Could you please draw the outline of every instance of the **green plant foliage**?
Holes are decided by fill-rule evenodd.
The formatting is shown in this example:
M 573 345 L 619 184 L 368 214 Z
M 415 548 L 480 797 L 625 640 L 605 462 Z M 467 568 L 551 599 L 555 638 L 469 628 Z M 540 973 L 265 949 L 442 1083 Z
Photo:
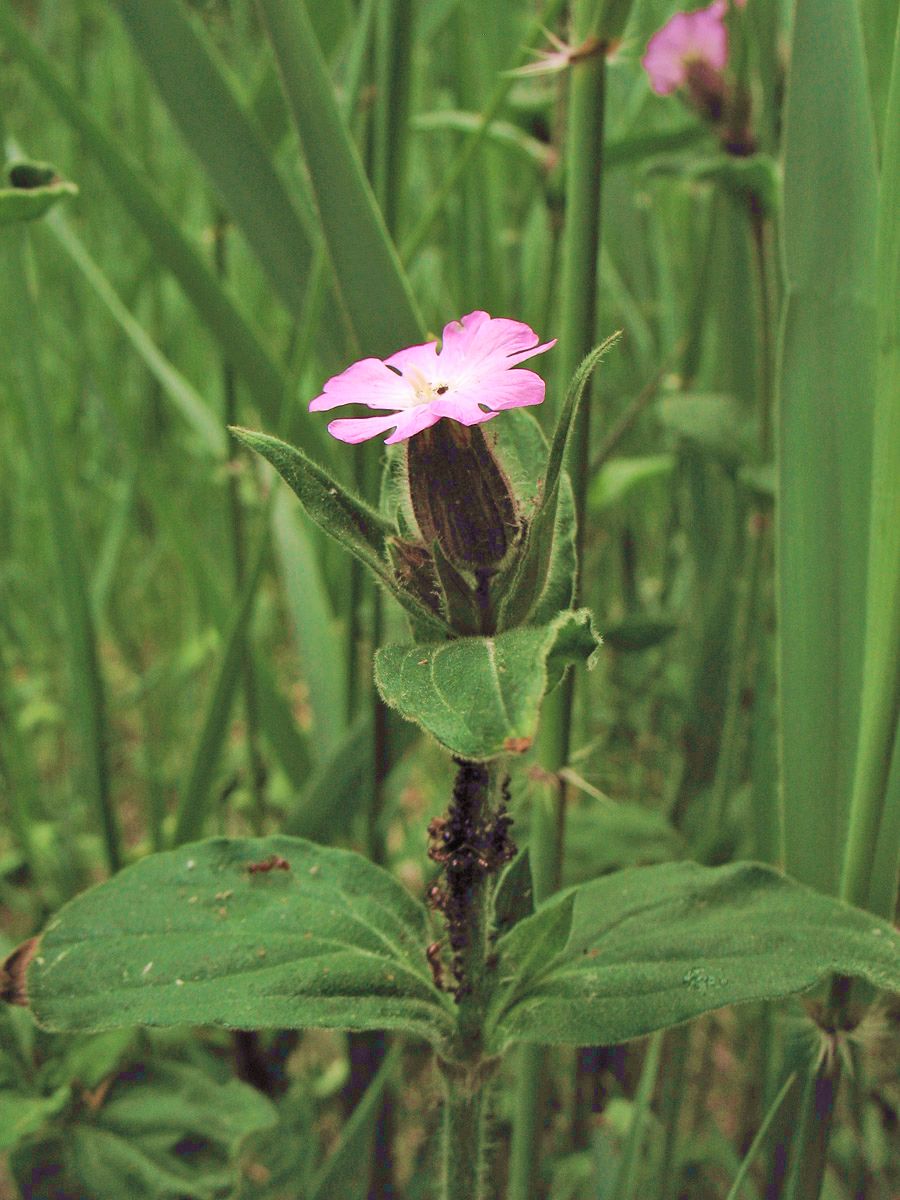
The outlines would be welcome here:
M 877 165 L 858 9 L 850 0 L 823 7 L 807 1 L 797 5 L 785 112 L 783 229 L 787 293 L 783 317 L 779 380 L 777 515 L 778 554 L 780 733 L 788 869 L 805 883 L 837 892 L 858 733 L 862 679 L 876 336 L 876 273 Z
M 308 516 L 345 549 L 365 565 L 419 623 L 438 632 L 449 631 L 441 619 L 407 591 L 399 587 L 387 564 L 386 555 L 386 538 L 395 532 L 376 511 L 341 487 L 325 470 L 314 463 L 301 451 L 269 435 L 242 429 L 232 429 L 234 436 L 245 445 L 265 457 L 294 491 Z
M 604 464 L 591 483 L 587 501 L 594 512 L 602 512 L 635 495 L 653 494 L 653 484 L 669 481 L 675 466 L 675 456 L 670 454 L 615 458 Z
M 0 1012 L 0 1153 L 12 1150 L 17 1144 L 40 1130 L 46 1122 L 64 1109 L 69 1100 L 69 1088 L 66 1081 L 47 1087 L 40 1087 L 35 1079 L 31 1064 L 33 1036 L 31 1023 L 24 1013 L 4 1007 Z
M 45 214 L 62 199 L 79 193 L 75 184 L 60 178 L 53 167 L 44 163 L 17 162 L 9 165 L 7 169 L 8 186 L 0 187 L 0 226 L 37 219 Z
M 98 1030 L 124 1025 L 220 1024 L 235 1028 L 326 1026 L 334 1028 L 397 1028 L 435 1039 L 449 1021 L 444 998 L 435 990 L 423 950 L 428 941 L 424 910 L 385 872 L 354 853 L 320 847 L 300 839 L 275 837 L 266 839 L 214 839 L 149 857 L 64 906 L 47 928 L 28 972 L 28 1003 L 40 1023 L 55 1030 Z
M 256 1090 L 235 1080 L 218 1080 L 196 1065 L 174 1061 L 134 1062 L 115 1079 L 90 1120 L 74 1120 L 41 1141 L 22 1145 L 12 1160 L 13 1171 L 26 1194 L 42 1197 L 42 1164 L 52 1164 L 51 1177 L 61 1172 L 69 1187 L 99 1200 L 118 1200 L 124 1193 L 139 1200 L 211 1200 L 233 1194 L 237 1173 L 237 1157 L 247 1137 L 274 1124 L 277 1115 L 272 1104 Z
M 382 218 L 339 109 L 307 9 L 288 0 L 259 0 L 259 8 L 277 61 L 285 96 L 299 136 L 340 293 L 362 354 L 386 355 L 421 338 L 423 327 L 412 292 Z
M 729 466 L 737 465 L 750 455 L 754 433 L 750 417 L 733 397 L 717 395 L 703 395 L 693 394 L 667 397 L 658 403 L 656 411 L 662 423 L 680 438 Z
M 547 620 L 547 592 L 554 596 L 559 584 L 559 576 L 568 564 L 568 556 L 561 549 L 574 534 L 575 519 L 573 506 L 571 521 L 558 519 L 565 479 L 564 464 L 568 453 L 572 429 L 588 385 L 602 358 L 619 337 L 618 333 L 606 340 L 583 360 L 573 378 L 553 437 L 539 501 L 526 536 L 526 540 L 511 578 L 499 619 L 501 628 Z
M 900 935 L 879 918 L 812 891 L 761 865 L 740 863 L 715 869 L 684 863 L 634 869 L 585 884 L 542 907 L 498 942 L 501 978 L 510 980 L 495 997 L 493 1041 L 497 1046 L 516 1041 L 558 1044 L 613 1044 L 682 1022 L 729 1004 L 775 998 L 806 990 L 833 972 L 860 977 L 883 989 L 900 989 Z M 530 944 L 529 929 L 538 938 L 549 919 L 548 909 L 569 904 L 576 897 L 569 939 L 554 960 L 529 977 L 518 960 Z
M 586 661 L 590 664 L 600 644 L 588 610 L 562 613 L 545 626 L 515 629 L 491 638 L 463 638 L 440 644 L 382 647 L 375 656 L 376 683 L 384 701 L 407 719 L 418 724 L 454 754 L 476 762 L 529 749 L 536 734 L 542 697 L 557 683 L 569 663 Z

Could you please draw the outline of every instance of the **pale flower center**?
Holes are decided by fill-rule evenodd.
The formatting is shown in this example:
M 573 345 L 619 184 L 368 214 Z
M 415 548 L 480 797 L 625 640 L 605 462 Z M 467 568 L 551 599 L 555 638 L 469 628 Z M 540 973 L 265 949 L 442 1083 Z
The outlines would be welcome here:
M 446 383 L 431 383 L 419 369 L 414 367 L 408 367 L 404 373 L 404 377 L 412 388 L 416 398 L 416 404 L 422 404 L 429 403 L 437 397 L 443 395 L 450 389 Z

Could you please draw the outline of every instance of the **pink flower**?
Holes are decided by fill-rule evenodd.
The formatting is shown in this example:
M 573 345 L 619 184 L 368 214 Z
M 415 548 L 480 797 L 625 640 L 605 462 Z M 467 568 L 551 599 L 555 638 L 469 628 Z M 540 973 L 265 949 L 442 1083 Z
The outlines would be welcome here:
M 666 95 L 685 85 L 691 70 L 697 68 L 719 74 L 724 70 L 728 55 L 728 39 L 725 24 L 726 0 L 715 0 L 708 7 L 687 13 L 678 13 L 650 39 L 642 63 L 650 78 L 651 87 L 657 94 Z
M 485 422 L 504 409 L 539 404 L 544 400 L 545 383 L 531 370 L 512 370 L 521 362 L 554 346 L 556 339 L 538 346 L 538 335 L 525 323 L 494 317 L 477 310 L 445 326 L 440 349 L 436 340 L 399 351 L 386 359 L 366 358 L 325 382 L 323 393 L 309 403 L 310 412 L 329 410 L 345 404 L 363 404 L 372 409 L 393 410 L 386 416 L 332 420 L 328 427 L 330 434 L 345 442 L 358 443 L 395 428 L 386 444 L 402 442 L 446 417 L 468 426 Z

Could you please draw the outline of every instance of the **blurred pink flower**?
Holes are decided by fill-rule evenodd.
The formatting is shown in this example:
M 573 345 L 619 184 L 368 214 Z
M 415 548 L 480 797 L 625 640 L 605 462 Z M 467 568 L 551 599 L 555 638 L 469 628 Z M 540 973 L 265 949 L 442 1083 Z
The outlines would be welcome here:
M 650 78 L 651 87 L 657 94 L 666 95 L 685 85 L 693 68 L 720 74 L 726 65 L 728 53 L 728 38 L 724 20 L 727 0 L 715 0 L 708 7 L 687 13 L 677 13 L 650 39 L 642 63 Z
M 388 444 L 404 441 L 446 417 L 467 426 L 487 422 L 504 409 L 542 403 L 546 384 L 531 370 L 512 370 L 517 364 L 554 346 L 556 340 L 538 345 L 539 338 L 528 325 L 513 320 L 491 317 L 484 311 L 475 311 L 445 326 L 439 351 L 436 340 L 399 351 L 386 359 L 366 358 L 325 382 L 323 393 L 309 403 L 310 412 L 329 410 L 345 404 L 363 404 L 372 409 L 393 410 L 386 416 L 332 420 L 327 429 L 335 438 L 355 444 L 394 428 L 394 432 L 384 440 Z

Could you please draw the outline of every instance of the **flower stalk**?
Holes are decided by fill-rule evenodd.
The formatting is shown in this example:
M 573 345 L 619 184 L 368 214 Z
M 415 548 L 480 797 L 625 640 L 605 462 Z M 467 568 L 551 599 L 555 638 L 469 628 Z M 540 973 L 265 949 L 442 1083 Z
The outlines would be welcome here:
M 453 993 L 457 1007 L 456 1032 L 438 1062 L 445 1089 L 444 1128 L 444 1200 L 476 1200 L 483 1195 L 486 1094 L 498 1060 L 484 1055 L 483 1030 L 495 963 L 494 952 L 494 896 L 501 868 L 517 853 L 509 832 L 511 820 L 507 814 L 508 778 L 501 763 L 476 763 L 457 759 L 458 769 L 448 813 L 431 821 L 429 857 L 442 866 L 440 879 L 428 892 L 429 905 L 442 916 L 446 935 L 429 949 L 429 960 L 439 985 Z

